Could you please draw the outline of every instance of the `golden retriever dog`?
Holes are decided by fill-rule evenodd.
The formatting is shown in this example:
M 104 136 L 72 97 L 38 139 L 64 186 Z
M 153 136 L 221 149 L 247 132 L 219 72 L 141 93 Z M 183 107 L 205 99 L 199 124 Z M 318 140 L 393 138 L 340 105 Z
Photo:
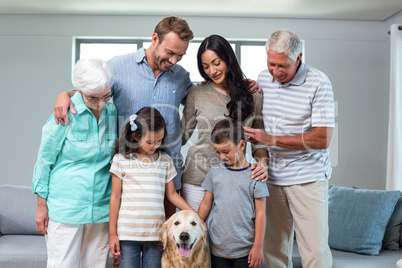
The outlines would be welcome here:
M 206 245 L 206 230 L 197 214 L 189 210 L 182 210 L 171 216 L 163 225 L 161 238 L 163 245 L 162 268 L 168 268 L 172 267 L 177 268 L 209 268 L 209 254 Z

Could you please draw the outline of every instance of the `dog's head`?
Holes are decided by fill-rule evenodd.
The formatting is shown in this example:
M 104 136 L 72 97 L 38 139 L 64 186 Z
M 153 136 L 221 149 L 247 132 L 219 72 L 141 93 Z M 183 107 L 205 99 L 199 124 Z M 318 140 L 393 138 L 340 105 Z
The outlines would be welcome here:
M 176 213 L 172 216 L 163 224 L 162 233 L 162 241 L 164 250 L 170 246 L 172 247 L 172 250 L 177 250 L 179 255 L 183 257 L 189 257 L 192 252 L 202 245 L 205 246 L 205 227 L 201 222 L 197 214 L 189 210 L 183 210 Z

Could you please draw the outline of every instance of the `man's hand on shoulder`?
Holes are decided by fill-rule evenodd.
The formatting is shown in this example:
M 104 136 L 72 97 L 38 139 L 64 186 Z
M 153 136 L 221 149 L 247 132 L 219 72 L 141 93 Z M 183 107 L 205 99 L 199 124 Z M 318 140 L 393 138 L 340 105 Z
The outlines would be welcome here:
M 54 108 L 54 115 L 56 124 L 59 124 L 59 122 L 64 126 L 65 124 L 69 124 L 70 123 L 68 117 L 68 109 L 70 109 L 71 113 L 76 114 L 73 104 L 70 98 L 70 97 L 74 95 L 75 91 L 71 91 L 73 92 L 64 92 L 60 93 L 56 99 L 55 105 Z

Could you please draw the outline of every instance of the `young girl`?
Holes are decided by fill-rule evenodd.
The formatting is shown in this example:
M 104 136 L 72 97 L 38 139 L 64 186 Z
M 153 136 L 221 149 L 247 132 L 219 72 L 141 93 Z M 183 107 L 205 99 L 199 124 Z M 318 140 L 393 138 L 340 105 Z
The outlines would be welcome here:
M 110 172 L 112 176 L 112 190 L 110 204 L 109 222 L 110 226 L 110 240 L 109 247 L 113 256 L 119 256 L 120 268 L 131 267 L 140 267 L 141 253 L 143 267 L 156 267 L 160 268 L 162 251 L 159 245 L 162 224 L 165 220 L 165 213 L 163 204 L 165 193 L 170 202 L 180 209 L 186 209 L 194 211 L 175 190 L 173 179 L 177 174 L 171 158 L 165 153 L 160 148 L 166 135 L 166 124 L 161 114 L 155 108 L 145 107 L 130 117 L 130 122 L 123 128 L 121 136 L 116 143 L 116 150 Z

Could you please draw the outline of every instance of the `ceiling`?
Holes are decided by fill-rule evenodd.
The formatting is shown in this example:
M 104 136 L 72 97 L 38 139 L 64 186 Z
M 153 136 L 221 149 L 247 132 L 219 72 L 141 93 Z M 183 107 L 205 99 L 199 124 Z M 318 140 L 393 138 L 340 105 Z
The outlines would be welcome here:
M 336 19 L 357 20 L 377 20 L 381 21 L 385 20 L 402 9 L 402 0 L 144 0 L 24 0 L 0 0 L 0 14 L 103 14 L 145 15 L 214 16 L 266 17 L 280 18 Z

